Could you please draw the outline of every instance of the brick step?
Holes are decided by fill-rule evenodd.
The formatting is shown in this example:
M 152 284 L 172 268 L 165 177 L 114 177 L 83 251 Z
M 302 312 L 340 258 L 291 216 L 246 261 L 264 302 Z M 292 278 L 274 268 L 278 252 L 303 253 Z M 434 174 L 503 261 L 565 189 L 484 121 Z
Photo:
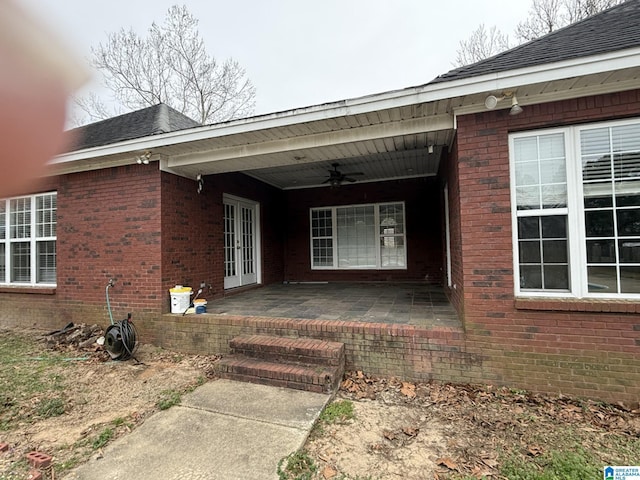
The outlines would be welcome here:
M 334 342 L 305 338 L 292 338 L 261 335 L 246 335 L 233 338 L 229 343 L 232 352 L 248 356 L 275 362 L 309 365 L 332 366 L 343 367 L 345 360 L 345 349 L 343 343 Z
M 260 384 L 277 386 L 320 393 L 329 393 L 337 389 L 344 372 L 344 366 L 330 366 L 291 364 L 264 360 L 239 354 L 234 354 L 223 357 L 215 364 L 218 375 L 222 378 Z

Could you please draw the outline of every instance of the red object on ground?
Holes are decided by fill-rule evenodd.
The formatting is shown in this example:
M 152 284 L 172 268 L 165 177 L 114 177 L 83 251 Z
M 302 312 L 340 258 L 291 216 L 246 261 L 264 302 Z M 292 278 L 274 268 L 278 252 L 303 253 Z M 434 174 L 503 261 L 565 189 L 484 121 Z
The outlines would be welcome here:
M 26 455 L 28 461 L 31 466 L 38 469 L 42 469 L 47 467 L 51 464 L 52 460 L 51 456 L 47 454 L 35 451 L 32 451 Z

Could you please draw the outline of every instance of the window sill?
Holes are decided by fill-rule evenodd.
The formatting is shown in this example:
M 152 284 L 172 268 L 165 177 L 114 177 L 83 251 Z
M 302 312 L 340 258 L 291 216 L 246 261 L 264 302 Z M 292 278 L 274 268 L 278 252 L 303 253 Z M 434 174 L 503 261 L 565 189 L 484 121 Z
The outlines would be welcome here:
M 515 298 L 515 308 L 519 310 L 565 311 L 574 312 L 594 312 L 617 313 L 640 313 L 640 302 L 633 300 L 589 299 L 575 299 L 571 298 L 561 299 L 523 298 Z
M 7 285 L 3 286 L 0 286 L 0 293 L 7 293 L 30 294 L 51 295 L 55 295 L 56 291 L 56 287 L 48 287 L 26 286 L 12 286 Z

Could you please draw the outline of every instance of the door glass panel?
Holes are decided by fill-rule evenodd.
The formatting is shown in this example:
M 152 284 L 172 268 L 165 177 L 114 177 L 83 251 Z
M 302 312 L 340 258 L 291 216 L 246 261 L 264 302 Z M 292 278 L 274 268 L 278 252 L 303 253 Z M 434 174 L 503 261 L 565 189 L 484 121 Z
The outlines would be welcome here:
M 242 261 L 243 265 L 242 274 L 250 274 L 254 273 L 254 252 L 253 213 L 252 209 L 242 207 Z
M 227 277 L 236 275 L 235 248 L 236 244 L 235 229 L 235 205 L 224 204 L 224 257 L 225 275 Z

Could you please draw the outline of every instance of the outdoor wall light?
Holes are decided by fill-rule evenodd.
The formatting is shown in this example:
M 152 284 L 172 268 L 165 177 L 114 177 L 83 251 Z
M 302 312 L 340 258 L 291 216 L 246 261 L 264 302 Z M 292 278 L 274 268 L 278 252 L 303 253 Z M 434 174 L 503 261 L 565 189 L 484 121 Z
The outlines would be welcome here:
M 196 176 L 197 186 L 197 194 L 201 194 L 203 192 L 204 186 L 204 179 L 201 173 Z
M 148 165 L 150 161 L 151 153 L 151 152 L 147 150 L 142 154 L 137 156 L 136 158 L 136 162 L 137 164 L 141 164 Z
M 497 105 L 499 101 L 505 98 L 504 96 L 498 97 L 497 97 L 493 95 L 489 95 L 485 100 L 485 107 L 490 110 L 494 110 Z
M 512 105 L 510 110 L 509 115 L 517 115 L 521 113 L 522 113 L 523 109 L 522 108 L 519 104 L 516 96 L 514 92 L 512 99 Z
M 521 114 L 523 110 L 518 101 L 515 92 L 505 92 L 500 96 L 490 95 L 486 97 L 485 102 L 485 107 L 490 110 L 494 110 L 500 101 L 507 98 L 511 98 L 511 108 L 508 115 L 516 115 Z

